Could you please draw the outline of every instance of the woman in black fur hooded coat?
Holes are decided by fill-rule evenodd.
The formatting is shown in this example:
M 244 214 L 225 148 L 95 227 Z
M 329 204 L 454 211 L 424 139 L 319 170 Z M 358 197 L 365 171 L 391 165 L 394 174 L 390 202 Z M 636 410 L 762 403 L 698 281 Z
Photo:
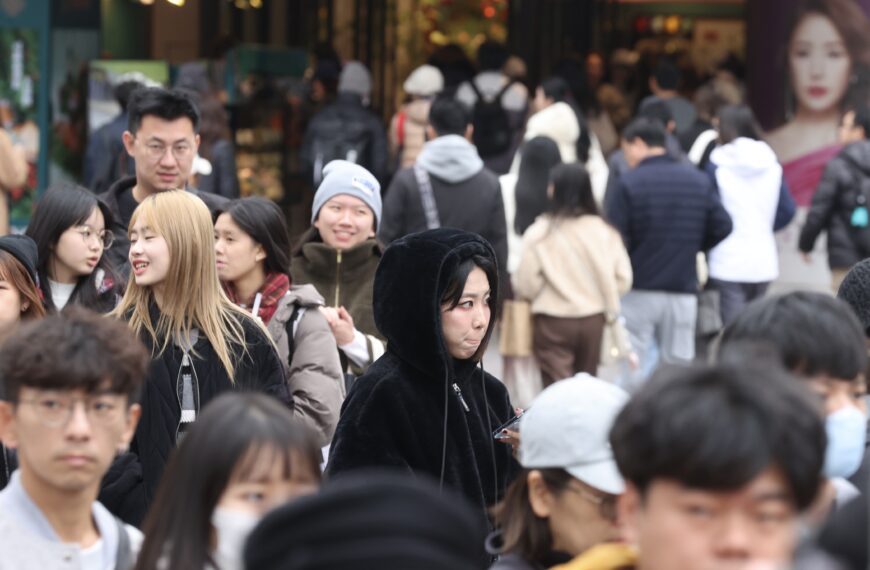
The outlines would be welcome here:
M 507 391 L 501 382 L 478 367 L 493 328 L 498 297 L 496 256 L 491 246 L 478 235 L 459 230 L 444 228 L 410 235 L 396 241 L 385 251 L 375 276 L 373 308 L 376 325 L 387 341 L 387 350 L 353 386 L 343 406 L 331 449 L 327 470 L 329 476 L 364 467 L 393 467 L 416 474 L 426 473 L 462 493 L 482 513 L 501 498 L 516 469 L 510 447 L 493 439 L 492 431 L 514 416 Z

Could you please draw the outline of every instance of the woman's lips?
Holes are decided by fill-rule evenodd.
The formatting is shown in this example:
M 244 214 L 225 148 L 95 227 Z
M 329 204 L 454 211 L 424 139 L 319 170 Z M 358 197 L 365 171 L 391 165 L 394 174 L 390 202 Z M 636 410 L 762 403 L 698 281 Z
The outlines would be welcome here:
M 828 88 L 817 86 L 808 88 L 808 92 L 811 97 L 818 98 L 825 96 L 828 92 Z

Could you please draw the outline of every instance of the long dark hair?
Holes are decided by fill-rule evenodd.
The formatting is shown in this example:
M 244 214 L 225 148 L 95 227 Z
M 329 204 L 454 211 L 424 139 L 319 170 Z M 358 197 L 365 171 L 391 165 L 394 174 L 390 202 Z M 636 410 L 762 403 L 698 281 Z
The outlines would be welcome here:
M 576 99 L 567 81 L 561 77 L 555 76 L 543 81 L 540 86 L 546 97 L 554 100 L 554 102 L 563 102 L 570 106 L 576 117 L 580 131 L 578 139 L 576 143 L 576 152 L 578 161 L 585 163 L 588 159 L 591 146 L 591 139 L 588 125 L 585 115 Z
M 63 233 L 72 227 L 84 224 L 95 209 L 99 209 L 105 219 L 105 232 L 111 232 L 114 224 L 114 218 L 108 206 L 88 190 L 78 185 L 65 183 L 51 186 L 39 201 L 25 233 L 37 243 L 39 264 L 37 271 L 46 309 L 50 312 L 58 310 L 53 303 L 49 281 L 49 265 L 54 249 Z M 118 298 L 123 291 L 116 273 L 104 252 L 91 275 L 80 277 L 68 302 L 102 313 L 110 312 L 117 303 Z M 103 283 L 96 282 L 100 269 L 103 274 Z M 111 284 L 105 290 L 101 290 L 102 284 Z
M 522 146 L 520 153 L 520 163 L 515 192 L 516 210 L 514 221 L 514 230 L 521 236 L 540 214 L 546 211 L 548 206 L 547 189 L 550 178 L 550 170 L 556 165 L 562 162 L 557 144 L 551 138 L 542 136 L 531 139 Z
M 212 515 L 222 495 L 234 476 L 244 479 L 252 476 L 261 453 L 270 453 L 282 466 L 284 476 L 288 479 L 301 470 L 308 470 L 315 481 L 320 479 L 320 452 L 310 432 L 294 420 L 290 412 L 276 400 L 264 394 L 236 392 L 222 395 L 209 404 L 171 456 L 153 505 L 142 527 L 146 537 L 137 561 L 136 570 L 148 570 L 165 567 L 172 570 L 215 566 L 211 556 L 213 541 Z
M 751 109 L 746 104 L 739 104 L 737 105 L 727 105 L 719 109 L 717 113 L 718 122 L 719 140 L 721 144 L 727 144 L 732 142 L 738 138 L 747 138 L 755 140 L 762 140 L 761 130 Z
M 551 172 L 551 181 L 553 185 L 553 190 L 549 211 L 553 217 L 576 217 L 586 215 L 593 215 L 600 216 L 600 212 L 595 200 L 589 175 L 585 167 L 577 162 L 570 164 L 560 164 L 554 167 Z
M 264 264 L 266 272 L 275 273 L 289 274 L 291 262 L 290 253 L 290 241 L 286 219 L 279 206 L 270 200 L 259 197 L 249 197 L 231 201 L 223 210 L 216 213 L 216 218 L 223 214 L 227 214 L 239 228 L 251 237 L 253 241 L 261 245 L 266 253 L 266 258 Z

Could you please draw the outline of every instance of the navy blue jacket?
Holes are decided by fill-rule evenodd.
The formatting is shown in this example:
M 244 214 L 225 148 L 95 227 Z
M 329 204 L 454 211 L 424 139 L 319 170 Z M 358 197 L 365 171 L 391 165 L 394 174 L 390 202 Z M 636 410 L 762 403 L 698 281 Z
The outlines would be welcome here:
M 696 253 L 710 249 L 728 236 L 732 229 L 732 222 L 722 204 L 709 176 L 692 165 L 679 162 L 666 155 L 645 158 L 637 167 L 623 175 L 607 205 L 607 214 L 610 221 L 621 233 L 630 256 L 633 272 L 633 289 L 679 293 L 695 293 L 698 289 L 696 266 Z

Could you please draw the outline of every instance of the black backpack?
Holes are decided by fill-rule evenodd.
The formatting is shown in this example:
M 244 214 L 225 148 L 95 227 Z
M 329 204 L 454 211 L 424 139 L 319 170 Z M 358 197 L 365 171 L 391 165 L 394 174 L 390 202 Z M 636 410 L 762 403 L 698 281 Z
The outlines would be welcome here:
M 369 161 L 371 142 L 371 133 L 364 122 L 339 115 L 333 115 L 323 118 L 318 124 L 315 137 L 312 144 L 312 154 L 314 169 L 314 183 L 316 188 L 322 180 L 322 168 L 332 160 L 340 159 L 355 163 L 367 168 L 371 168 Z
M 468 81 L 477 98 L 472 111 L 472 119 L 473 131 L 472 140 L 482 158 L 486 158 L 502 154 L 511 148 L 513 141 L 513 133 L 511 128 L 509 115 L 502 105 L 501 98 L 514 83 L 511 79 L 491 100 L 487 100 L 481 93 L 474 80 Z

